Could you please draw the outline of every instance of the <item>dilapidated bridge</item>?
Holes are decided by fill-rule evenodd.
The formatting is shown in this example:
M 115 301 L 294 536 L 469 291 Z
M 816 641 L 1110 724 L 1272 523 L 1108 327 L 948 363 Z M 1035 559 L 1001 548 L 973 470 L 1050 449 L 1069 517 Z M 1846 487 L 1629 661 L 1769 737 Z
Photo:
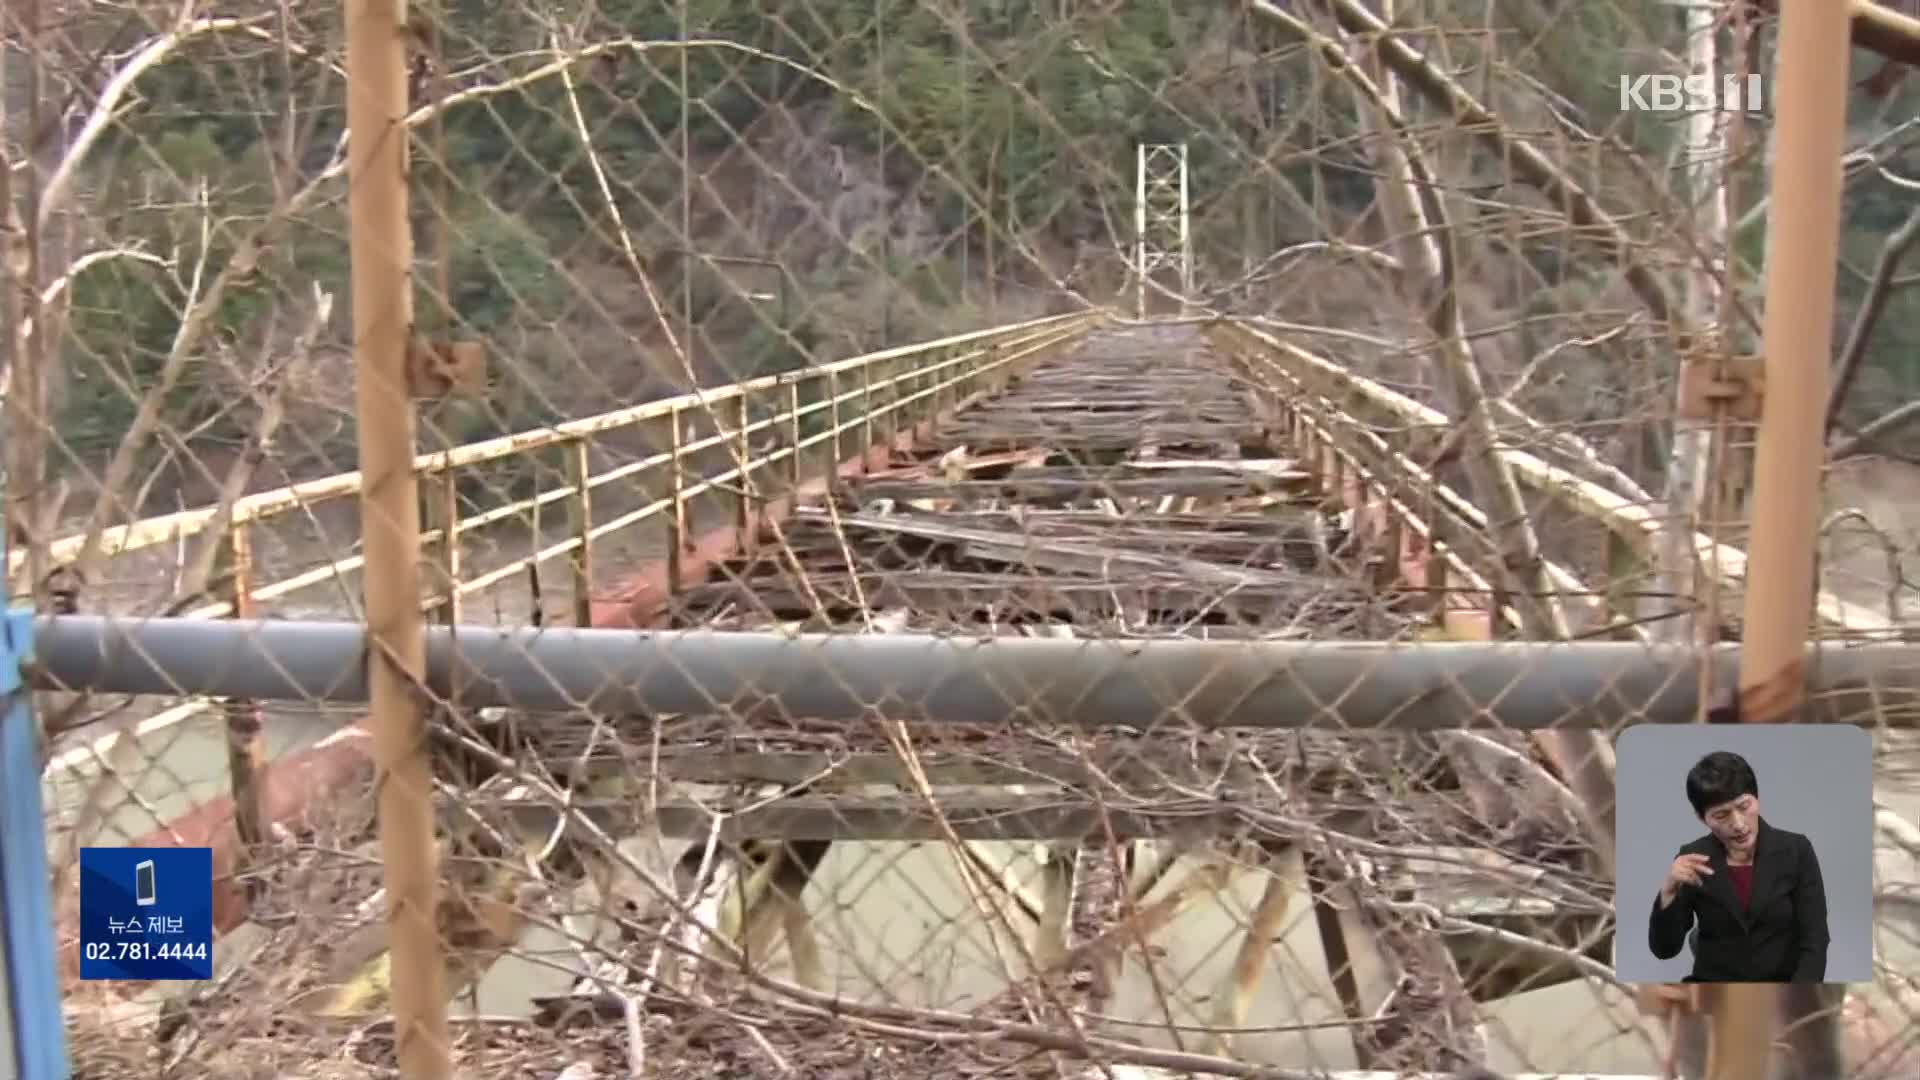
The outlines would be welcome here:
M 1920 23 L 1889 3 L 1464 5 L 1382 0 L 984 4 L 861 1 L 231 4 L 11 4 L 0 99 L 0 385 L 11 611 L 0 623 L 0 1076 L 245 1078 L 1064 1077 L 1560 1074 L 1731 1080 L 1920 1075 L 1917 910 L 1920 657 L 1903 618 L 1920 521 L 1895 469 L 1843 498 L 1823 465 L 1912 436 L 1912 128 L 1897 98 Z M 1613 917 L 1654 891 L 1642 844 L 1615 839 L 1652 798 L 1617 799 L 1615 737 L 1630 728 L 1708 739 L 1700 720 L 1801 720 L 1873 731 L 1873 778 L 1820 781 L 1879 829 L 1848 871 L 1857 929 L 1873 873 L 1874 956 L 1850 950 L 1846 988 L 1623 986 L 1642 935 Z M 81 979 L 79 849 L 116 843 L 211 849 L 213 977 L 154 985 Z M 1667 73 L 1765 72 L 1767 108 L 1640 117 L 1613 96 Z
M 1901 263 L 1920 234 L 1902 73 L 1920 58 L 1920 22 L 1890 3 L 1416 4 L 1409 0 L 976 4 L 864 0 L 347 4 L 33 3 L 8 6 L 0 96 L 0 430 L 11 610 L 0 630 L 0 1080 L 483 1078 L 1094 1078 L 1559 1074 L 1733 1080 L 1920 1075 L 1920 828 L 1920 655 L 1905 622 L 1920 515 L 1890 454 L 1845 494 L 1837 463 L 1912 440 L 1914 316 Z M 1834 986 L 1687 988 L 1682 956 L 1657 965 L 1633 925 L 1668 846 L 1616 838 L 1675 798 L 1616 797 L 1616 736 L 1719 739 L 1701 720 L 1790 720 L 1872 731 L 1872 776 L 1817 781 L 1879 830 L 1845 870 L 1853 929 L 1873 910 L 1873 953 L 1835 948 Z M 119 844 L 210 849 L 213 977 L 160 984 L 82 979 L 80 849 Z M 1766 107 L 1645 117 L 1611 92 L 1686 73 L 1766 78 Z
M 1328 1003 L 1284 1008 L 1329 1030 L 1362 1069 L 1447 1069 L 1485 1056 L 1485 1011 L 1553 988 L 1611 984 L 1612 732 L 1625 723 L 1694 719 L 1705 683 L 1730 684 L 1729 656 L 1649 648 L 1646 629 L 1678 605 L 1647 582 L 1663 519 L 1571 437 L 1546 437 L 1511 409 L 1484 453 L 1515 478 L 1541 531 L 1516 542 L 1512 520 L 1470 498 L 1458 442 L 1436 412 L 1253 321 L 1130 322 L 1090 310 L 829 363 L 422 456 L 431 585 L 419 602 L 443 624 L 427 655 L 446 888 L 439 924 L 469 992 L 541 925 L 568 928 L 572 990 L 532 995 L 546 1027 L 624 1016 L 636 994 L 708 995 L 715 979 L 776 976 L 802 1014 L 836 998 L 855 1017 L 971 1015 L 1003 1035 L 1021 1023 L 1167 1024 L 1171 1049 L 1119 1053 L 1134 1065 L 1179 1068 L 1186 1052 L 1229 1060 L 1281 953 L 1284 986 Z M 309 706 L 366 700 L 358 628 L 275 618 L 330 590 L 355 594 L 359 555 L 313 567 L 285 559 L 325 504 L 359 496 L 351 473 L 107 531 L 112 559 L 213 534 L 228 552 L 222 595 L 169 621 L 43 619 L 36 676 L 48 688 L 204 695 L 57 749 L 49 776 L 56 805 L 78 778 L 116 775 L 137 800 L 166 741 L 211 719 L 227 730 L 229 792 L 119 829 L 141 844 L 212 845 L 219 875 L 215 924 L 294 966 L 298 924 L 338 935 L 367 920 L 365 869 L 320 866 L 317 849 L 365 849 L 374 739 L 347 714 L 320 724 Z M 1853 643 L 1819 667 L 1821 719 L 1902 728 L 1920 716 L 1915 656 L 1889 620 L 1823 593 L 1817 611 L 1828 636 Z M 363 936 L 285 987 L 317 1026 L 363 1012 L 384 994 L 383 947 Z M 462 479 L 546 457 L 564 478 L 515 501 L 462 512 Z M 932 932 L 875 972 L 882 921 L 920 903 L 965 931 L 957 943 Z M 983 949 L 1003 974 L 900 987 L 900 973 L 944 950 L 951 965 L 982 965 Z M 1743 584 L 1740 552 L 1700 536 L 1729 612 Z M 894 850 L 945 853 L 903 874 L 921 900 L 871 880 Z M 1193 934 L 1238 938 L 1199 987 Z M 529 555 L 503 558 L 493 536 L 532 527 Z M 1573 642 L 1521 644 L 1557 621 Z M 292 729 L 291 750 L 270 753 L 261 733 Z M 1178 1035 L 1184 1014 L 1208 1033 L 1198 1048 Z M 319 888 L 341 909 L 299 912 Z M 1156 975 L 1169 952 L 1188 967 Z

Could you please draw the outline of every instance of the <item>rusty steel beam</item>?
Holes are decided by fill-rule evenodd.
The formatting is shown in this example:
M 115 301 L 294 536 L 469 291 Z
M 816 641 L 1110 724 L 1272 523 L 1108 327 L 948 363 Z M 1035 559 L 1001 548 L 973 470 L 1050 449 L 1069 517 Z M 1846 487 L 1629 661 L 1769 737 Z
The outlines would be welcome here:
M 1622 643 L 1443 643 L 962 638 L 903 633 L 797 635 L 780 632 L 662 631 L 464 626 L 427 629 L 425 685 L 438 698 L 463 707 L 606 715 L 711 715 L 717 711 L 863 723 L 876 714 L 911 722 L 996 725 L 1021 719 L 1084 728 L 1313 728 L 1338 731 L 1585 727 L 1694 721 L 1701 650 Z M 367 701 L 366 628 L 360 623 L 46 616 L 38 620 L 35 686 L 132 694 L 245 696 L 264 700 Z M 1870 645 L 1797 651 L 1811 689 L 1799 720 L 1912 728 L 1920 718 L 1920 645 Z M 1741 645 L 1708 652 L 1720 685 L 1731 685 L 1743 657 Z

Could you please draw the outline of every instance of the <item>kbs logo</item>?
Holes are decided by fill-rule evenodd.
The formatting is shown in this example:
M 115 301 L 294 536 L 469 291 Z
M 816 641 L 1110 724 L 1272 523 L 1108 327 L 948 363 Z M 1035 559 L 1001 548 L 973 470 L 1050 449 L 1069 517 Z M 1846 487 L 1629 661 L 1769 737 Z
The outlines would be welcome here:
M 1728 75 L 1718 80 L 1702 75 L 1651 74 L 1634 77 L 1621 76 L 1619 84 L 1619 107 L 1621 111 L 1663 112 L 1740 111 L 1756 113 L 1764 108 L 1763 80 L 1759 74 Z

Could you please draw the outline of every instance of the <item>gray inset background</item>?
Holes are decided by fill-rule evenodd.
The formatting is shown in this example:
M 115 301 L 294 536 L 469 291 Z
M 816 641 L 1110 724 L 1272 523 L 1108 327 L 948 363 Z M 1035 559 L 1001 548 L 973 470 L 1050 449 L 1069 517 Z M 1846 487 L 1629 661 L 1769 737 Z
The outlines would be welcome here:
M 1618 978 L 1628 983 L 1679 982 L 1693 970 L 1690 948 L 1665 962 L 1652 955 L 1647 944 L 1649 915 L 1663 876 L 1682 845 L 1708 833 L 1685 796 L 1685 774 L 1706 753 L 1724 749 L 1744 756 L 1757 774 L 1762 817 L 1772 826 L 1807 835 L 1816 850 L 1827 896 L 1830 942 L 1826 972 L 1828 982 L 1866 982 L 1872 979 L 1872 881 L 1873 863 L 1872 742 L 1865 730 L 1839 725 L 1635 725 L 1617 740 L 1615 960 Z

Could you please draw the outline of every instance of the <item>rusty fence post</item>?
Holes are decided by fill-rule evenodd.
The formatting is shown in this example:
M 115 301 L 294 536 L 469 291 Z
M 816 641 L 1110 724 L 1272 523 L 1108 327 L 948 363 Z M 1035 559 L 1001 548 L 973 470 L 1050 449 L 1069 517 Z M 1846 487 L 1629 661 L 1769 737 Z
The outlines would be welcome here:
M 1805 646 L 1812 617 L 1825 417 L 1831 358 L 1848 80 L 1849 10 L 1826 0 L 1782 0 L 1780 17 L 1774 134 L 1778 148 L 1771 174 L 1772 206 L 1767 226 L 1763 336 L 1766 391 L 1757 438 L 1739 686 L 1739 712 L 1744 722 L 1784 722 L 1797 718 L 1806 695 Z M 1714 995 L 1708 1080 L 1741 1080 L 1766 1075 L 1781 1014 L 1782 987 L 1766 984 L 1726 984 Z
M 398 1071 L 412 1080 L 450 1080 L 452 1072 L 445 961 L 437 920 L 440 875 L 426 701 L 418 691 L 425 672 L 424 614 L 421 607 L 419 482 L 414 467 L 416 419 L 407 376 L 412 329 L 412 249 L 405 119 L 410 110 L 406 0 L 348 0 L 345 6 L 348 206 L 358 452 L 360 469 L 370 716 L 381 783 L 378 794 L 378 828 L 389 923 L 391 994 Z

